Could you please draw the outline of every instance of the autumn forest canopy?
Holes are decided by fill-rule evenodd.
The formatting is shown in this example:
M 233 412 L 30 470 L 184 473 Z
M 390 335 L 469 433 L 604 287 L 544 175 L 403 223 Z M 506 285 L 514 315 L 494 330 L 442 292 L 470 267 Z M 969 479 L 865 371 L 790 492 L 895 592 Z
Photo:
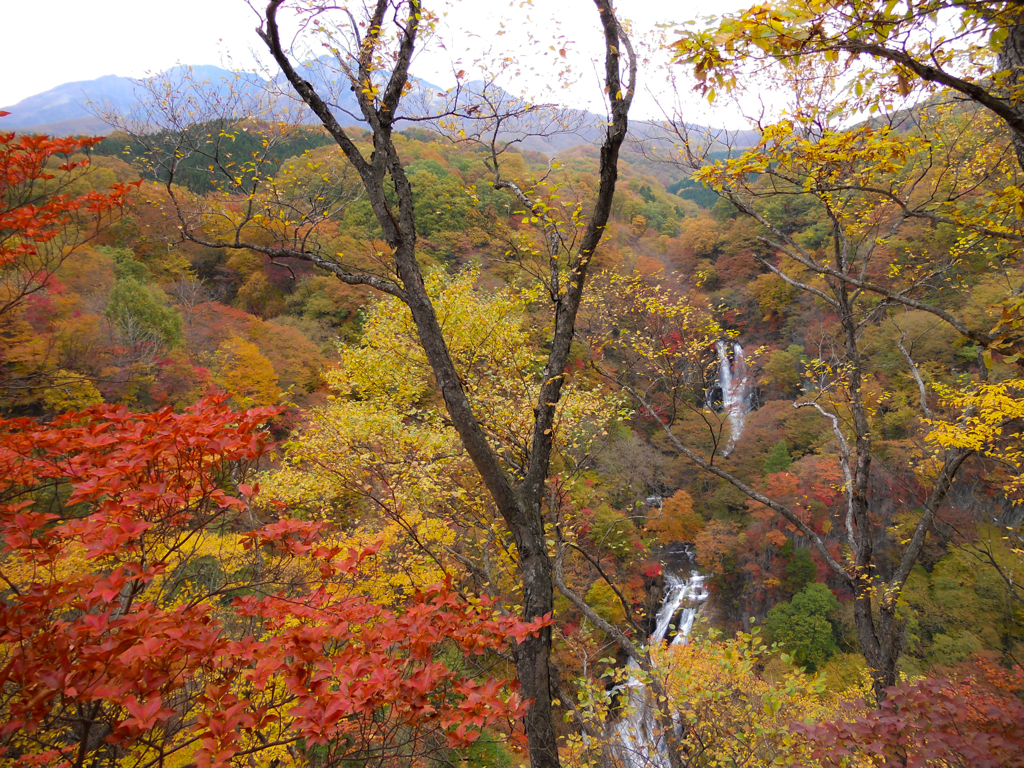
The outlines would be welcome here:
M 532 50 L 466 64 L 438 9 L 419 0 L 374 0 L 350 5 L 269 0 L 254 39 L 274 77 L 210 81 L 185 68 L 139 82 L 131 109 L 89 106 L 110 128 L 104 136 L 53 137 L 0 127 L 0 766 L 71 766 L 426 766 L 616 768 L 1024 766 L 1024 5 L 1016 0 L 774 0 L 733 13 L 646 31 L 604 0 L 579 19 L 598 41 L 588 60 L 605 114 L 564 107 L 557 93 L 580 86 L 568 40 L 544 45 L 552 81 L 547 101 L 512 93 Z M 704 129 L 690 103 L 763 105 L 743 131 Z M 438 89 L 416 74 L 422 49 L 451 55 L 455 85 Z M 678 89 L 651 121 L 630 114 L 653 81 Z

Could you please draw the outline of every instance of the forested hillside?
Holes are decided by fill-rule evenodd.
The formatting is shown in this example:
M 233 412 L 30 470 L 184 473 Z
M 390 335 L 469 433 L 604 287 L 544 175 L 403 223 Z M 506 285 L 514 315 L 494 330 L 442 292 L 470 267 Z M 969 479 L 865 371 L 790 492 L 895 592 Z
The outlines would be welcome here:
M 250 99 L 188 79 L 101 138 L 48 138 L 0 129 L 0 761 L 13 765 L 598 766 L 1024 766 L 1024 378 L 1024 193 L 1023 24 L 1018 6 L 784 1 L 674 33 L 671 65 L 711 101 L 752 78 L 787 97 L 779 117 L 726 148 L 728 134 L 701 135 L 684 113 L 668 116 L 655 147 L 627 140 L 632 98 L 649 73 L 609 4 L 595 0 L 609 118 L 588 142 L 561 141 L 568 114 L 513 98 L 493 80 L 468 82 L 433 97 L 434 120 L 401 121 L 416 48 L 438 20 L 416 2 L 383 3 L 324 22 L 313 7 L 306 33 L 345 46 L 335 74 L 360 122 L 336 120 L 325 80 L 308 83 L 277 27 L 278 0 L 262 14 L 261 41 L 306 110 L 301 120 L 240 110 Z M 956 40 L 927 36 L 946 12 L 961 26 Z

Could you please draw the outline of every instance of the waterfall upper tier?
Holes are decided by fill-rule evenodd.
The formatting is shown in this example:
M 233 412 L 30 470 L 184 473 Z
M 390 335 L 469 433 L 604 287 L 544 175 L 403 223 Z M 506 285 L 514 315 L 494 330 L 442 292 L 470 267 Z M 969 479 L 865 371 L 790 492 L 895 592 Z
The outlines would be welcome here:
M 722 395 L 722 406 L 728 417 L 729 427 L 729 439 L 721 454 L 727 457 L 734 449 L 744 429 L 746 417 L 750 411 L 750 398 L 751 394 L 748 371 L 742 346 L 737 343 L 732 343 L 731 356 L 729 346 L 721 340 L 715 344 L 719 360 L 719 384 Z

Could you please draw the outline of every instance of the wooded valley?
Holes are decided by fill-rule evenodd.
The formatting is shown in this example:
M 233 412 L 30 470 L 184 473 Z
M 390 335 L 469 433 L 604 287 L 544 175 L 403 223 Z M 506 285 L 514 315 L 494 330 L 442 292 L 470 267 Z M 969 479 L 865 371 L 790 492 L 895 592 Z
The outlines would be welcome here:
M 1015 0 L 778 0 L 674 30 L 659 42 L 681 87 L 712 103 L 771 91 L 786 104 L 741 132 L 712 131 L 667 105 L 661 122 L 631 118 L 634 97 L 656 73 L 635 29 L 605 0 L 595 0 L 586 23 L 601 33 L 599 69 L 607 116 L 533 102 L 508 91 L 517 62 L 495 62 L 441 90 L 415 78 L 416 54 L 439 34 L 439 11 L 416 0 L 378 0 L 351 7 L 272 0 L 260 10 L 259 43 L 280 73 L 275 81 L 150 78 L 132 111 L 95 111 L 112 128 L 103 136 L 52 137 L 0 129 L 0 766 L 510 766 L 604 768 L 1024 766 L 1024 8 Z

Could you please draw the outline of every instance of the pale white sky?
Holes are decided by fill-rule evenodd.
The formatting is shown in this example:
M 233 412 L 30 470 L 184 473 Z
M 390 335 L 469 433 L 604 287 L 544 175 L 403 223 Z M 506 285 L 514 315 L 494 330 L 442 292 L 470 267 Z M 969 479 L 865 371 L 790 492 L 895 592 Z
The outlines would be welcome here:
M 109 74 L 136 77 L 164 70 L 178 63 L 251 68 L 253 50 L 262 45 L 254 33 L 258 18 L 243 0 L 51 0 L 29 2 L 6 3 L 3 12 L 4 31 L 0 54 L 0 105 L 8 105 L 66 82 L 92 79 Z M 457 0 L 427 4 L 438 12 L 446 11 L 445 49 L 428 51 L 414 63 L 414 74 L 445 88 L 453 84 L 451 60 L 460 60 L 456 68 L 472 71 L 472 62 L 489 48 L 491 60 L 505 53 L 515 53 L 521 65 L 511 89 L 532 91 L 535 98 L 553 99 L 538 92 L 567 61 L 572 65 L 576 84 L 559 93 L 570 105 L 600 109 L 600 89 L 596 86 L 600 38 L 596 12 L 591 0 L 515 0 Z M 750 0 L 675 0 L 618 0 L 619 17 L 634 21 L 633 38 L 639 43 L 657 25 L 697 18 L 712 12 L 720 13 L 750 4 Z M 658 100 L 665 101 L 667 75 L 652 62 L 640 86 L 658 91 Z M 740 127 L 737 111 L 724 107 L 698 121 Z M 656 99 L 642 93 L 634 107 L 635 117 L 657 117 Z M 567 43 L 569 58 L 563 61 L 547 48 L 557 41 L 556 49 Z M 695 98 L 692 102 L 695 111 L 703 109 Z M 689 91 L 689 84 L 683 80 L 679 89 Z

